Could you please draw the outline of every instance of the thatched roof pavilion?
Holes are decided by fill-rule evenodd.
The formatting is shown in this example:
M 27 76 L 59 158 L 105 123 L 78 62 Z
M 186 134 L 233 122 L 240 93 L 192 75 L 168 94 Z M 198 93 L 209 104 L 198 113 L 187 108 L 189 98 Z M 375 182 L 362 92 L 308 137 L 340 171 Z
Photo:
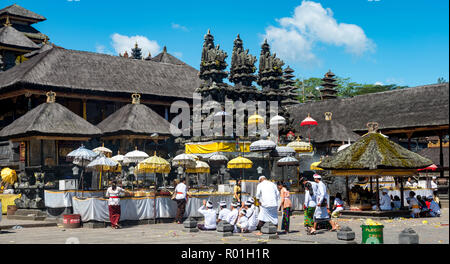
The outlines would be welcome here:
M 347 199 L 349 202 L 348 176 L 361 176 L 376 177 L 377 196 L 379 193 L 379 184 L 378 180 L 380 176 L 410 176 L 416 174 L 418 168 L 424 168 L 434 163 L 432 161 L 404 148 L 388 139 L 376 131 L 378 127 L 378 123 L 372 122 L 367 124 L 370 133 L 365 134 L 357 141 L 348 147 L 332 156 L 326 158 L 317 166 L 323 169 L 331 171 L 331 176 L 347 176 Z M 401 199 L 403 208 L 403 185 L 401 180 Z M 379 199 L 377 199 L 378 210 L 379 208 Z
M 171 124 L 166 120 L 144 104 L 140 104 L 140 94 L 133 94 L 133 102 L 124 106 L 98 124 L 97 127 L 101 129 L 104 139 L 125 138 L 156 139 L 151 134 L 157 133 L 159 139 L 167 138 L 171 133 L 170 128 Z
M 151 61 L 166 63 L 170 64 L 181 65 L 186 65 L 186 63 L 178 59 L 172 55 L 167 52 L 167 50 L 166 46 L 164 46 L 163 51 L 151 59 Z
M 58 47 L 53 47 L 12 68 L 6 72 L 0 72 L 0 93 L 16 92 L 24 88 L 33 93 L 40 93 L 43 89 L 56 91 L 66 97 L 77 94 L 89 98 L 101 98 L 114 101 L 114 98 L 129 97 L 133 93 L 141 93 L 143 102 L 170 101 L 182 99 L 192 99 L 192 93 L 200 84 L 196 69 L 190 66 L 141 60 L 134 60 L 103 54 L 65 49 Z
M 100 129 L 99 129 L 60 104 L 54 101 L 54 93 L 50 92 L 47 102 L 40 105 L 31 110 L 0 131 L 0 138 L 6 138 L 15 141 L 23 140 L 24 138 L 37 137 L 49 139 L 55 139 L 70 138 L 70 140 L 87 140 L 92 137 L 101 135 Z

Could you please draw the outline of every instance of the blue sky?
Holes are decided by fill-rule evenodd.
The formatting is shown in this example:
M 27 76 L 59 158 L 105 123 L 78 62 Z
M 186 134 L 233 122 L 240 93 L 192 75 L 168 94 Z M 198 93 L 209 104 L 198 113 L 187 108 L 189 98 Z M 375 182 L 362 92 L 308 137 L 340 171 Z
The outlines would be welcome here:
M 321 77 L 330 69 L 340 77 L 350 77 L 354 81 L 362 83 L 376 83 L 414 86 L 435 83 L 440 76 L 449 81 L 449 3 L 443 0 L 342 0 L 314 1 L 288 0 L 266 1 L 207 1 L 201 0 L 183 1 L 55 0 L 1 0 L 0 8 L 16 3 L 46 17 L 47 21 L 34 25 L 38 30 L 49 35 L 51 41 L 65 48 L 114 54 L 121 50 L 130 49 L 135 41 L 155 55 L 166 45 L 169 52 L 198 69 L 204 35 L 209 27 L 218 45 L 228 53 L 230 63 L 233 41 L 238 33 L 244 41 L 244 47 L 258 58 L 262 41 L 266 37 L 276 53 L 294 70 L 297 77 Z

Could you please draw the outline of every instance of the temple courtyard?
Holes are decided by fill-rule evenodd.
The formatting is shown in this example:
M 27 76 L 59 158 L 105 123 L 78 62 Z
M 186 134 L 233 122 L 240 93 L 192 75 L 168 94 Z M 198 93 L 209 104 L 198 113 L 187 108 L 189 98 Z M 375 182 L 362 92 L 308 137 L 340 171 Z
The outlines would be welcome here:
M 108 244 L 127 244 L 131 243 L 142 244 L 255 244 L 263 243 L 272 244 L 335 244 L 340 243 L 335 232 L 321 230 L 315 235 L 307 235 L 303 227 L 303 215 L 294 214 L 291 218 L 291 234 L 280 234 L 278 239 L 267 240 L 252 233 L 242 234 L 235 233 L 230 237 L 222 237 L 215 231 L 191 233 L 184 232 L 182 224 L 166 223 L 126 226 L 121 229 L 115 230 L 108 228 L 85 228 L 71 229 L 63 228 L 62 225 L 43 227 L 26 227 L 32 224 L 45 224 L 50 222 L 9 220 L 5 216 L 0 223 L 0 244 L 61 244 L 70 243 L 93 244 L 103 243 Z M 436 218 L 400 219 L 379 220 L 384 226 L 384 244 L 398 244 L 398 237 L 401 231 L 410 227 L 419 234 L 419 244 L 449 244 L 449 208 L 442 208 L 442 217 Z M 366 219 L 345 219 L 341 218 L 337 221 L 341 227 L 348 226 L 354 231 L 356 236 L 355 241 L 360 245 L 362 238 L 362 231 L 361 226 Z

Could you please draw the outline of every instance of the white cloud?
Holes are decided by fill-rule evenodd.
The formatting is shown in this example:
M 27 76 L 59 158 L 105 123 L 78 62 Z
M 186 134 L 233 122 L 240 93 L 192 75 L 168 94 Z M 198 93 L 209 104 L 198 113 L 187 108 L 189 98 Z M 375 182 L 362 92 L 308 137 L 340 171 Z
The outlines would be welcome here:
M 174 56 L 179 58 L 180 59 L 181 59 L 183 55 L 182 52 L 172 52 L 172 56 L 173 54 Z
M 316 60 L 316 57 L 312 50 L 315 43 L 323 43 L 331 45 L 344 47 L 346 52 L 351 54 L 360 56 L 366 52 L 374 50 L 375 45 L 365 34 L 362 28 L 354 24 L 338 23 L 334 17 L 332 10 L 328 8 L 324 9 L 321 4 L 310 1 L 303 1 L 300 6 L 296 7 L 292 17 L 285 17 L 277 20 L 279 27 L 270 26 L 266 28 L 265 37 L 273 47 L 274 50 L 281 58 L 294 61 L 308 62 Z
M 188 28 L 179 24 L 173 23 L 171 24 L 173 29 L 179 29 L 183 31 L 188 32 L 189 30 Z
M 378 81 L 373 84 L 375 85 L 381 85 L 379 86 L 383 85 L 385 85 L 381 82 Z
M 142 54 L 145 58 L 150 51 L 152 57 L 160 52 L 160 47 L 156 40 L 150 40 L 146 37 L 137 35 L 135 36 L 130 36 L 122 35 L 115 33 L 111 36 L 112 42 L 111 44 L 114 49 L 116 53 L 124 53 L 126 50 L 130 54 L 132 47 L 133 49 L 137 41 L 138 45 L 142 50 Z

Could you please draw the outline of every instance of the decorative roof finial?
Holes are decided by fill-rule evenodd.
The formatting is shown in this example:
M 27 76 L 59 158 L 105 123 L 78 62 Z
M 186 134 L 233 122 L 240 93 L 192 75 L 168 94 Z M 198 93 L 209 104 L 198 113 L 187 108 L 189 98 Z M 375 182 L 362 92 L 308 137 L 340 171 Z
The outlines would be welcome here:
M 167 53 L 167 47 L 165 45 L 163 48 L 163 52 L 166 53 Z
M 52 91 L 46 93 L 47 98 L 46 102 L 49 103 L 54 103 L 55 101 L 56 93 Z
M 368 122 L 366 125 L 368 129 L 368 133 L 376 133 L 378 129 L 379 125 L 377 122 Z
M 132 104 L 140 104 L 140 99 L 141 95 L 139 94 L 135 94 L 137 93 L 133 94 L 132 95 Z
M 211 34 L 210 31 L 210 29 L 208 29 L 207 34 Z
M 10 23 L 9 16 L 6 16 L 6 23 L 5 21 L 4 26 L 10 26 L 13 24 Z
M 325 120 L 330 121 L 332 118 L 332 113 L 330 112 L 326 112 L 325 115 Z

